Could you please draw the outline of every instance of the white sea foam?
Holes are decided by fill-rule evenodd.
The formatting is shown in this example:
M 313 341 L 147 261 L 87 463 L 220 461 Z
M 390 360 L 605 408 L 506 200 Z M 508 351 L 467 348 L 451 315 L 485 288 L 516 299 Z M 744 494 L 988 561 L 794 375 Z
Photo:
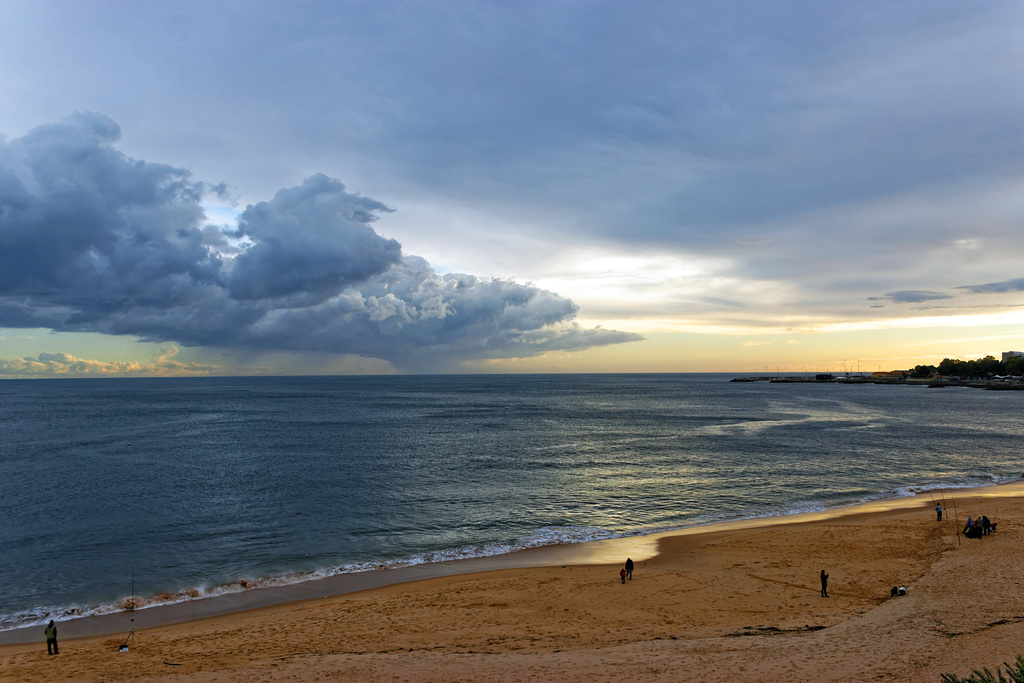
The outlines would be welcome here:
M 818 512 L 872 501 L 910 497 L 926 492 L 947 491 L 954 493 L 959 489 L 988 487 L 1020 480 L 1019 476 L 988 473 L 944 482 L 935 482 L 904 486 L 890 491 L 867 494 L 845 500 L 795 502 L 766 508 L 753 513 L 700 517 L 687 524 L 640 528 L 617 532 L 602 528 L 573 526 L 549 526 L 536 529 L 529 534 L 512 541 L 470 545 L 417 554 L 400 558 L 350 562 L 309 571 L 243 579 L 220 585 L 206 585 L 175 592 L 164 592 L 145 597 L 126 597 L 113 602 L 94 605 L 45 606 L 29 611 L 0 616 L 0 631 L 44 625 L 50 620 L 61 621 L 137 610 L 243 592 L 256 589 L 289 585 L 342 575 L 509 554 L 526 549 L 645 535 L 699 527 L 715 523 L 767 518 Z
M 237 593 L 256 589 L 289 585 L 342 575 L 509 554 L 526 549 L 554 545 L 582 543 L 621 536 L 605 529 L 582 527 L 543 527 L 522 538 L 510 542 L 469 545 L 413 555 L 401 558 L 351 562 L 310 571 L 242 579 L 222 585 L 206 585 L 175 592 L 164 592 L 145 597 L 127 597 L 114 602 L 88 606 L 41 607 L 35 610 L 0 617 L 0 631 L 46 624 L 51 619 L 59 621 L 124 612 L 132 608 L 139 610 Z

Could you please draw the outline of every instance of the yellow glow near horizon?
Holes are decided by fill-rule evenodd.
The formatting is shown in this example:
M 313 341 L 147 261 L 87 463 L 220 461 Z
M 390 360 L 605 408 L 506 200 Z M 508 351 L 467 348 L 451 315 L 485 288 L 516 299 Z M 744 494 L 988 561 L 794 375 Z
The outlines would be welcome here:
M 945 316 L 904 316 L 866 320 L 840 322 L 816 319 L 812 316 L 781 316 L 772 325 L 770 315 L 759 318 L 770 324 L 721 324 L 706 320 L 659 317 L 608 319 L 578 318 L 578 322 L 585 326 L 599 326 L 639 333 L 680 333 L 736 336 L 751 335 L 836 334 L 869 331 L 897 330 L 901 329 L 918 330 L 925 328 L 954 328 L 973 329 L 1014 325 L 1024 327 L 1024 309 L 1015 309 L 994 313 L 956 314 Z M 1008 339 L 1021 335 L 1003 334 L 965 338 L 977 340 Z M 921 344 L 931 343 L 924 340 Z
M 953 327 L 972 328 L 990 326 L 1013 325 L 1024 325 L 1024 309 L 1015 309 L 995 313 L 957 314 L 942 316 L 929 316 L 896 318 L 881 320 L 835 323 L 823 326 L 820 331 L 829 332 L 843 332 L 859 330 L 877 330 L 897 328 L 948 328 Z

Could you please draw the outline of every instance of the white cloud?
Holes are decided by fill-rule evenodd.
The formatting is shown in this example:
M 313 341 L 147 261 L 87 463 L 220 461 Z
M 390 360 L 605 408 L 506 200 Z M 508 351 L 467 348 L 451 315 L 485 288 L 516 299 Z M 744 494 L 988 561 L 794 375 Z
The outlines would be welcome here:
M 178 353 L 177 347 L 169 347 L 156 354 L 150 363 L 130 362 L 113 362 L 80 358 L 64 353 L 41 353 L 36 357 L 27 357 L 19 359 L 0 359 L 0 377 L 11 378 L 65 377 L 140 376 L 207 376 L 227 373 L 226 367 L 180 362 L 173 359 Z M 267 374 L 267 368 L 249 368 L 231 367 L 230 374 Z

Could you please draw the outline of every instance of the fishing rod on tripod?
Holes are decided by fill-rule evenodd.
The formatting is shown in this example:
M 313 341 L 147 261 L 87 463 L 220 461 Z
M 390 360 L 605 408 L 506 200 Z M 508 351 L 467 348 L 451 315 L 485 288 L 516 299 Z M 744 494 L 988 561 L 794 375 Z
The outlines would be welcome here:
M 134 566 L 132 572 L 131 584 L 132 588 L 132 595 L 129 604 L 128 609 L 130 616 L 130 623 L 131 625 L 129 634 L 126 637 L 123 643 L 119 646 L 118 651 L 121 652 L 128 650 L 128 643 L 131 642 L 134 646 L 134 632 L 135 628 L 134 621 L 135 597 Z

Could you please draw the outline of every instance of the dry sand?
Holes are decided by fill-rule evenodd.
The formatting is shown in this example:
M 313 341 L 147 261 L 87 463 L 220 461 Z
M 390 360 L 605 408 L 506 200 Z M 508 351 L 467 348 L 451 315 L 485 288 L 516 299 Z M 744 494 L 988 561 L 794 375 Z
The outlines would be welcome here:
M 637 563 L 633 581 L 619 582 L 619 565 L 573 565 L 505 570 L 432 579 L 322 599 L 287 604 L 137 632 L 128 652 L 117 652 L 124 635 L 62 641 L 60 655 L 47 656 L 44 642 L 0 647 L 0 678 L 5 681 L 75 680 L 246 681 L 722 681 L 939 681 L 943 672 L 966 676 L 975 668 L 999 666 L 1024 652 L 1024 573 L 1020 560 L 1024 497 L 1013 487 L 957 493 L 959 521 L 984 513 L 999 523 L 998 532 L 982 539 L 957 538 L 953 522 L 936 523 L 929 496 L 901 501 L 897 509 L 851 509 L 796 524 L 789 519 L 751 528 L 715 529 L 659 537 L 659 555 Z M 819 571 L 829 572 L 829 598 L 820 597 Z M 908 596 L 889 598 L 890 587 L 906 585 Z

